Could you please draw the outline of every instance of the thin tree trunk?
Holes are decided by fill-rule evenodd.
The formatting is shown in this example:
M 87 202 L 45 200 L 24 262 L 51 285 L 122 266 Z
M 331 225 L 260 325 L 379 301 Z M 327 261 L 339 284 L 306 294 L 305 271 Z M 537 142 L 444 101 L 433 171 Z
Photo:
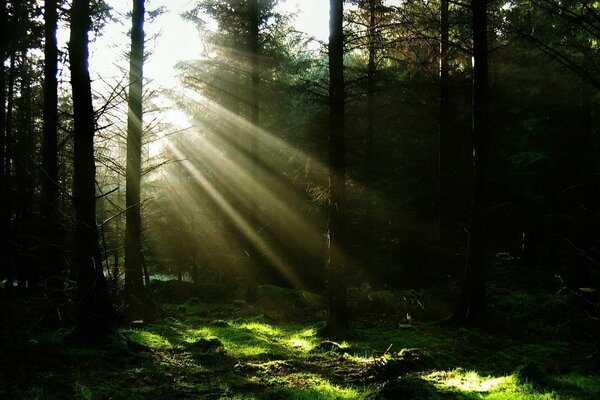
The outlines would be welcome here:
M 57 0 L 45 0 L 44 8 L 45 30 L 44 65 L 43 107 L 43 140 L 42 147 L 43 169 L 42 183 L 43 193 L 42 211 L 45 219 L 45 230 L 44 234 L 47 248 L 45 252 L 45 274 L 50 288 L 61 288 L 63 284 L 63 272 L 60 266 L 60 252 L 59 241 L 60 235 L 59 212 L 58 161 L 57 136 L 57 115 L 58 91 L 57 74 L 58 52 L 56 35 L 58 18 L 57 13 Z
M 15 62 L 16 56 L 14 50 L 11 49 L 8 79 L 8 89 L 6 109 L 5 151 L 4 156 L 4 199 L 7 204 L 3 207 L 3 226 L 6 231 L 7 247 L 4 252 L 6 253 L 6 270 L 7 278 L 6 287 L 12 290 L 14 283 L 14 246 L 10 243 L 9 236 L 12 226 L 12 218 L 14 211 L 14 203 L 13 194 L 11 190 L 12 178 L 13 136 L 13 120 L 14 98 L 15 72 Z
M 349 330 L 349 322 L 347 308 L 347 295 L 345 283 L 345 263 L 342 237 L 344 230 L 345 193 L 345 154 L 344 131 L 344 103 L 343 40 L 343 0 L 330 0 L 329 70 L 329 105 L 330 109 L 329 132 L 329 193 L 327 245 L 328 254 L 327 267 L 327 319 L 324 331 L 329 334 L 338 335 L 343 334 Z
M 591 150 L 593 147 L 593 97 L 594 93 L 592 87 L 586 82 L 582 82 L 581 87 L 581 113 L 580 117 L 581 125 L 578 139 L 579 139 L 577 154 L 578 169 L 577 173 L 578 191 L 577 207 L 578 211 L 579 225 L 577 231 L 577 245 L 586 252 L 586 257 L 596 258 L 598 254 L 591 254 L 595 246 L 591 238 L 594 238 L 593 224 L 592 222 L 595 217 L 596 201 L 594 190 L 596 185 L 590 181 L 594 171 Z M 577 265 L 575 277 L 575 287 L 589 287 L 591 280 L 591 271 L 589 263 L 585 260 L 581 260 Z
M 438 170 L 438 224 L 437 265 L 441 268 L 443 264 L 444 254 L 444 250 L 449 245 L 447 232 L 448 228 L 445 223 L 447 216 L 447 155 L 449 127 L 449 36 L 449 0 L 441 0 L 440 5 L 440 15 L 441 21 L 440 30 L 440 71 L 439 114 Z
M 5 177 L 5 147 L 6 143 L 5 139 L 6 131 L 6 82 L 5 63 L 7 56 L 8 41 L 7 28 L 6 0 L 0 0 L 0 189 L 4 187 Z
M 254 131 L 259 125 L 259 104 L 260 66 L 259 17 L 258 0 L 249 0 L 248 4 L 249 8 L 249 19 L 250 27 L 249 48 L 251 67 L 251 91 L 250 120 L 253 130 L 250 134 L 250 152 L 253 168 L 259 168 L 259 144 L 258 135 Z M 246 271 L 247 276 L 246 301 L 254 301 L 258 295 L 258 269 L 260 266 L 260 258 L 259 253 L 253 245 L 249 265 Z M 259 225 L 260 199 L 256 198 L 251 200 L 252 208 L 250 211 L 254 215 L 257 226 Z M 259 235 L 258 226 L 256 234 Z
M 77 268 L 78 302 L 78 324 L 80 331 L 100 335 L 111 333 L 115 319 L 107 283 L 103 273 L 96 220 L 95 165 L 94 148 L 95 123 L 88 63 L 88 32 L 90 28 L 90 19 L 89 0 L 73 0 L 71 10 L 71 28 L 69 46 L 69 53 L 74 114 L 74 167 L 73 198 L 75 213 L 75 257 L 74 262 Z
M 114 250 L 113 251 L 113 256 L 112 277 L 112 286 L 115 294 L 118 290 L 118 287 L 120 271 L 119 262 L 119 251 L 118 246 L 115 246 Z
M 251 82 L 252 86 L 251 103 L 251 113 L 250 117 L 252 124 L 256 127 L 258 127 L 259 121 L 259 104 L 260 68 L 260 53 L 259 30 L 259 11 L 258 0 L 249 0 L 250 14 L 250 45 L 249 45 L 251 61 Z M 252 133 L 250 151 L 254 159 L 258 160 L 259 144 L 258 135 Z
M 144 39 L 144 0 L 133 0 L 129 86 L 128 113 L 127 152 L 126 179 L 126 224 L 125 247 L 125 292 L 141 298 L 145 298 L 142 262 L 141 229 L 141 189 L 140 185 L 141 177 L 141 161 L 143 118 L 142 112 Z
M 457 312 L 457 318 L 470 322 L 475 322 L 479 320 L 485 315 L 486 307 L 486 300 L 484 270 L 484 199 L 489 148 L 488 115 L 488 60 L 487 37 L 487 9 L 486 0 L 472 0 L 473 22 L 473 112 L 473 174 L 471 208 L 471 217 L 463 293 Z
M 33 201 L 35 180 L 33 174 L 34 166 L 33 162 L 34 150 L 32 107 L 31 69 L 27 50 L 24 50 L 21 55 L 20 69 L 19 102 L 17 117 L 17 126 L 15 138 L 15 154 L 14 161 L 16 187 L 17 191 L 16 196 L 17 200 L 16 205 L 15 229 L 17 233 L 19 250 L 17 258 L 18 266 L 18 286 L 23 289 L 28 288 L 33 288 L 38 280 L 39 274 L 38 263 L 33 261 L 34 256 L 32 239 L 34 235 L 33 220 Z
M 150 276 L 146 259 L 143 253 L 142 254 L 142 265 L 144 277 L 144 283 L 147 288 L 150 284 Z
M 6 84 L 5 63 L 8 45 L 7 40 L 7 27 L 6 0 L 0 0 L 0 189 L 2 197 L 5 201 L 9 198 L 6 189 L 7 176 L 5 172 L 6 146 Z M 8 230 L 7 205 L 6 202 L 0 217 L 0 237 L 1 245 L 4 250 L 2 256 L 2 269 L 8 272 L 8 256 L 7 252 L 8 246 Z
M 367 90 L 367 128 L 365 146 L 366 158 L 365 156 L 366 170 L 366 182 L 372 183 L 375 175 L 374 170 L 374 138 L 375 102 L 376 49 L 376 12 L 377 0 L 370 0 L 369 5 L 368 53 Z M 375 196 L 374 195 L 374 187 L 370 187 L 367 192 L 366 213 L 366 267 L 367 271 L 373 271 L 375 255 L 375 246 L 373 213 Z

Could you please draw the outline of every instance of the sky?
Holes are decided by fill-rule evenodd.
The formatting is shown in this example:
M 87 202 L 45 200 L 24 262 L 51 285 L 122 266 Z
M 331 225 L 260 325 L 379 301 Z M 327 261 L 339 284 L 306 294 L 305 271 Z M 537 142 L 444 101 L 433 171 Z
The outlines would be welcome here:
M 201 39 L 195 25 L 183 19 L 180 14 L 193 6 L 195 0 L 146 0 L 146 9 L 151 10 L 165 6 L 166 12 L 145 25 L 146 38 L 156 36 L 154 40 L 147 44 L 146 50 L 151 52 L 144 66 L 144 76 L 160 88 L 175 88 L 178 84 L 175 67 L 179 61 L 197 58 L 202 50 Z M 123 24 L 111 23 L 106 26 L 101 37 L 97 38 L 90 48 L 90 68 L 92 75 L 106 77 L 123 75 L 116 65 L 128 65 L 124 57 L 129 47 L 127 33 L 130 28 L 126 15 L 131 9 L 131 0 L 107 0 L 107 2 L 124 22 Z M 278 10 L 288 13 L 296 11 L 295 28 L 325 42 L 327 37 L 329 0 L 282 0 Z M 62 40 L 66 42 L 66 36 Z

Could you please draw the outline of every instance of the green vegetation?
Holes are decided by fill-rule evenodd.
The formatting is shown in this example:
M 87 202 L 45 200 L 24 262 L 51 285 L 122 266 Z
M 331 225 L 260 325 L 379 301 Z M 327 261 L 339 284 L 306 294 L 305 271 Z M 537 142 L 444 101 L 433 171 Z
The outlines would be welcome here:
M 533 320 L 515 330 L 498 315 L 492 316 L 490 325 L 480 328 L 466 328 L 444 323 L 418 322 L 423 315 L 415 315 L 413 323 L 398 323 L 395 316 L 387 319 L 360 319 L 354 323 L 354 334 L 342 343 L 329 342 L 317 336 L 322 315 L 284 317 L 278 309 L 306 300 L 308 308 L 319 305 L 319 296 L 303 291 L 262 286 L 255 306 L 238 301 L 215 304 L 192 298 L 182 304 L 162 303 L 163 317 L 157 323 L 147 324 L 137 321 L 120 329 L 114 338 L 95 345 L 75 341 L 68 329 L 49 330 L 37 329 L 31 339 L 23 339 L 14 354 L 3 354 L 1 362 L 23 373 L 18 376 L 6 376 L 8 385 L 1 386 L 0 397 L 19 399 L 166 399 L 189 398 L 272 399 L 488 399 L 492 400 L 591 399 L 600 397 L 600 374 L 592 359 L 598 351 L 593 342 L 579 343 L 568 336 L 560 336 L 566 332 L 560 325 L 552 340 L 541 342 L 526 332 L 536 329 L 539 321 Z M 530 295 L 516 292 L 494 305 L 494 309 L 511 306 L 514 313 L 551 315 L 556 309 L 539 309 L 555 298 L 557 304 L 570 301 L 568 295 Z M 422 293 L 424 309 L 436 306 L 429 293 Z M 390 300 L 406 294 L 388 291 L 386 295 Z M 353 298 L 354 307 L 361 308 L 365 300 Z M 590 319 L 588 330 L 595 326 Z

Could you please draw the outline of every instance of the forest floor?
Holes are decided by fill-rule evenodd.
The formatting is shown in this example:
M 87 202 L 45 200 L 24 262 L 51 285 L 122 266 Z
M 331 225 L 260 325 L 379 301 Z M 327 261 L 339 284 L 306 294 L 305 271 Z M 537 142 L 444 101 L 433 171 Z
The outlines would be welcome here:
M 122 327 L 116 337 L 92 346 L 70 341 L 70 329 L 58 326 L 55 330 L 31 325 L 17 337 L 1 338 L 5 346 L 1 353 L 0 398 L 9 399 L 338 399 L 600 399 L 600 358 L 598 342 L 598 321 L 580 306 L 572 293 L 532 292 L 492 290 L 490 298 L 491 320 L 482 328 L 466 328 L 432 320 L 448 311 L 445 299 L 426 291 L 378 291 L 367 288 L 350 290 L 350 297 L 353 319 L 353 334 L 344 341 L 330 342 L 317 337 L 323 316 L 321 297 L 312 293 L 263 285 L 256 303 L 230 299 L 207 299 L 208 295 L 183 299 L 174 281 L 157 287 L 163 313 L 159 322 L 147 324 L 137 320 Z

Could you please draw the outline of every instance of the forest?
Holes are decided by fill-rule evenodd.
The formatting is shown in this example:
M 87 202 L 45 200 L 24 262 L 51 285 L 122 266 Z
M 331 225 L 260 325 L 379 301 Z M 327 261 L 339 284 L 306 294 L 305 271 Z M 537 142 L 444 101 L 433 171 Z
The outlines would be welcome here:
M 600 0 L 0 0 L 0 229 L 0 399 L 362 399 L 553 400 L 600 399 Z

